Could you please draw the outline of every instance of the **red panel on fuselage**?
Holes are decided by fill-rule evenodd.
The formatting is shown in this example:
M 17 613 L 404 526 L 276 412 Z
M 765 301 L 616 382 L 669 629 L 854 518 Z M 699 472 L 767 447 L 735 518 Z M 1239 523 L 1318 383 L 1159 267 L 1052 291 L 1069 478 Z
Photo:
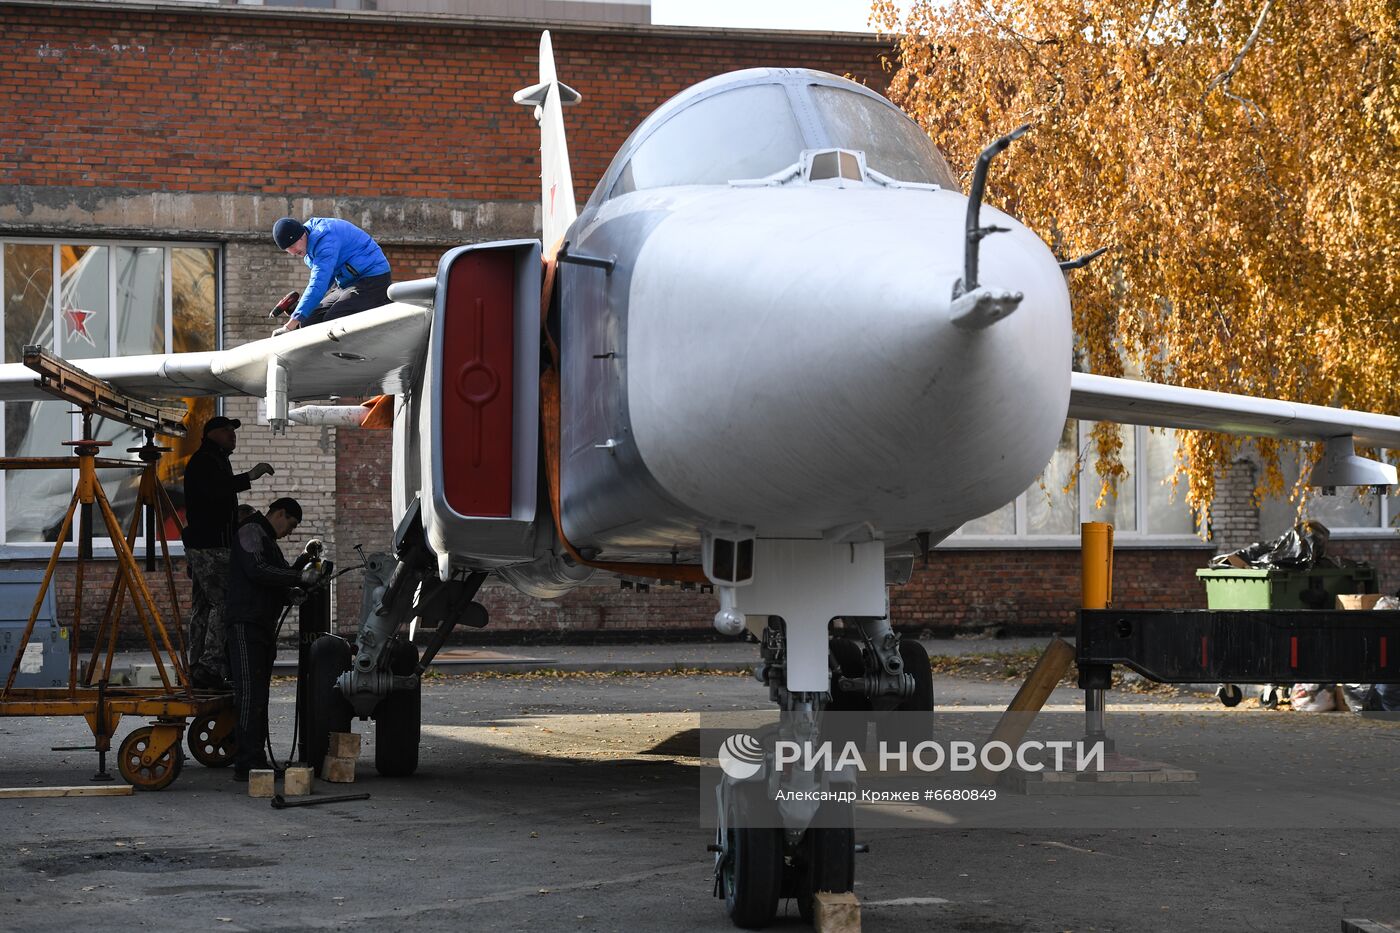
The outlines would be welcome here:
M 515 257 L 507 250 L 468 251 L 453 262 L 448 279 L 439 404 L 441 408 L 441 455 L 443 470 L 443 492 L 449 506 L 461 515 L 509 518 L 512 512 L 514 315 Z

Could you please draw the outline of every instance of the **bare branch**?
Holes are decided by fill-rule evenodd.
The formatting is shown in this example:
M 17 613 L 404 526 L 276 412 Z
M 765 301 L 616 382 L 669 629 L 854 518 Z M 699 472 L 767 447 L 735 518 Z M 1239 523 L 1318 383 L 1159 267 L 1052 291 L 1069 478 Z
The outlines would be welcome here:
M 1273 0 L 1265 0 L 1252 31 L 1245 43 L 1226 70 L 1214 78 L 1208 85 L 1206 89 L 1207 94 L 1214 89 L 1229 82 L 1233 77 L 1259 36 L 1264 22 L 1273 4 Z
M 1030 46 L 1037 46 L 1045 44 L 1054 44 L 1052 40 L 1037 40 L 1024 36 L 1008 25 L 1003 23 L 994 16 L 984 3 L 978 2 L 978 8 L 982 15 L 991 22 L 1001 31 L 1010 36 L 1027 56 L 1055 79 L 1057 85 L 1063 86 L 1063 78 L 1051 69 Z
M 1146 39 L 1149 35 L 1156 16 L 1160 8 L 1161 0 L 1154 0 L 1153 4 L 1143 28 L 1141 38 Z

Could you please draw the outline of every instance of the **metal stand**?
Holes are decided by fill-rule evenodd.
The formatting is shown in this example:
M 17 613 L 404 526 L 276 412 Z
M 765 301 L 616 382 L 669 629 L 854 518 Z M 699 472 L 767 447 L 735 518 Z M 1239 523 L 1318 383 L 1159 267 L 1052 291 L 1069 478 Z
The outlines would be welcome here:
M 178 776 L 184 757 L 180 747 L 185 718 L 198 715 L 210 720 L 227 716 L 228 696 L 196 696 L 191 689 L 173 571 L 164 530 L 167 520 L 180 526 L 173 505 L 158 481 L 157 464 L 165 449 L 154 444 L 154 435 L 184 436 L 184 424 L 152 404 L 129 397 L 38 347 L 25 347 L 24 363 L 39 374 L 38 387 L 77 406 L 82 416 L 82 438 L 65 443 L 74 449 L 71 457 L 0 459 L 0 470 L 77 469 L 78 480 L 60 526 L 31 614 L 0 694 L 0 716 L 83 715 L 92 731 L 99 762 L 93 781 L 110 781 L 105 758 L 122 715 L 150 716 L 157 721 L 132 733 L 122 745 L 118 761 L 122 777 L 140 789 L 161 789 Z M 18 670 L 76 518 L 77 523 L 74 608 L 69 649 L 69 682 L 66 688 L 15 689 Z M 115 553 L 117 568 L 101 620 L 93 637 L 91 655 L 80 673 L 77 659 L 82 628 L 85 567 L 93 557 L 94 511 L 100 516 Z M 110 682 L 122 612 L 128 595 L 159 675 L 161 688 L 114 688 Z M 99 468 L 128 468 L 142 467 L 136 506 L 125 534 L 96 474 Z M 146 527 L 147 566 L 154 569 L 155 543 L 159 541 L 176 624 L 176 639 L 172 640 L 133 551 L 144 518 Z M 146 444 L 133 450 L 139 461 L 99 458 L 98 453 L 110 443 L 93 439 L 93 415 L 145 430 Z
M 1107 523 L 1087 522 L 1081 524 L 1081 605 L 1083 609 L 1102 609 L 1112 605 L 1113 539 L 1113 526 Z M 1106 734 L 1105 716 L 1106 708 L 1106 690 L 1111 687 L 1111 680 L 1101 683 L 1081 666 L 1079 676 L 1080 686 L 1085 692 L 1085 745 L 1090 748 L 1101 743 L 1106 755 L 1115 752 L 1115 744 Z

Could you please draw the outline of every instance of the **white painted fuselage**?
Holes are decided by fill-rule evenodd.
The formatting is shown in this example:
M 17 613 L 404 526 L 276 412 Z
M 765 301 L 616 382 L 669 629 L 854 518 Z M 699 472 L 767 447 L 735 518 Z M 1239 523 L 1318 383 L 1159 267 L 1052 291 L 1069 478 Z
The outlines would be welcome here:
M 966 197 L 948 190 L 794 184 L 782 187 L 685 187 L 631 193 L 607 202 L 578 234 L 577 253 L 626 257 L 610 275 L 591 268 L 568 268 L 564 309 L 565 531 L 576 541 L 602 548 L 665 548 L 694 542 L 682 529 L 727 524 L 750 527 L 762 536 L 837 537 L 860 525 L 893 545 L 921 531 L 945 532 L 1012 499 L 1039 474 L 1061 434 L 1070 394 L 1071 310 L 1063 276 L 1045 243 L 1011 217 L 986 208 L 982 219 L 1011 229 L 984 242 L 980 278 L 1026 296 L 1014 313 L 983 328 L 959 328 L 948 311 L 962 267 Z

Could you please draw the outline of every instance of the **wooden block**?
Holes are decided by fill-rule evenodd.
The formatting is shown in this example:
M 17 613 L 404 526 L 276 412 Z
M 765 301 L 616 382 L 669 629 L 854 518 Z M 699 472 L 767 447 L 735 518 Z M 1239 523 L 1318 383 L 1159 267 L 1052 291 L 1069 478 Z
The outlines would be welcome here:
M 324 760 L 321 772 L 322 779 L 333 783 L 353 783 L 355 779 L 356 758 L 351 758 L 327 756 Z
M 312 793 L 313 773 L 309 766 L 288 767 L 284 773 L 284 796 L 290 797 L 295 796 L 306 796 Z
M 275 772 L 271 770 L 251 770 L 249 774 L 248 788 L 249 796 L 257 798 L 270 798 L 274 796 L 275 790 Z
M 1336 608 L 1340 610 L 1372 610 L 1383 595 L 1378 592 L 1373 594 L 1341 594 L 1336 596 Z
M 357 759 L 361 749 L 361 736 L 355 733 L 331 733 L 329 745 L 327 754 L 331 757 Z
M 0 788 L 0 799 L 66 797 L 115 796 L 130 796 L 135 788 L 130 785 L 78 786 L 26 787 Z
M 819 933 L 859 933 L 861 925 L 859 901 L 852 892 L 839 893 L 819 892 L 814 895 L 814 929 Z

